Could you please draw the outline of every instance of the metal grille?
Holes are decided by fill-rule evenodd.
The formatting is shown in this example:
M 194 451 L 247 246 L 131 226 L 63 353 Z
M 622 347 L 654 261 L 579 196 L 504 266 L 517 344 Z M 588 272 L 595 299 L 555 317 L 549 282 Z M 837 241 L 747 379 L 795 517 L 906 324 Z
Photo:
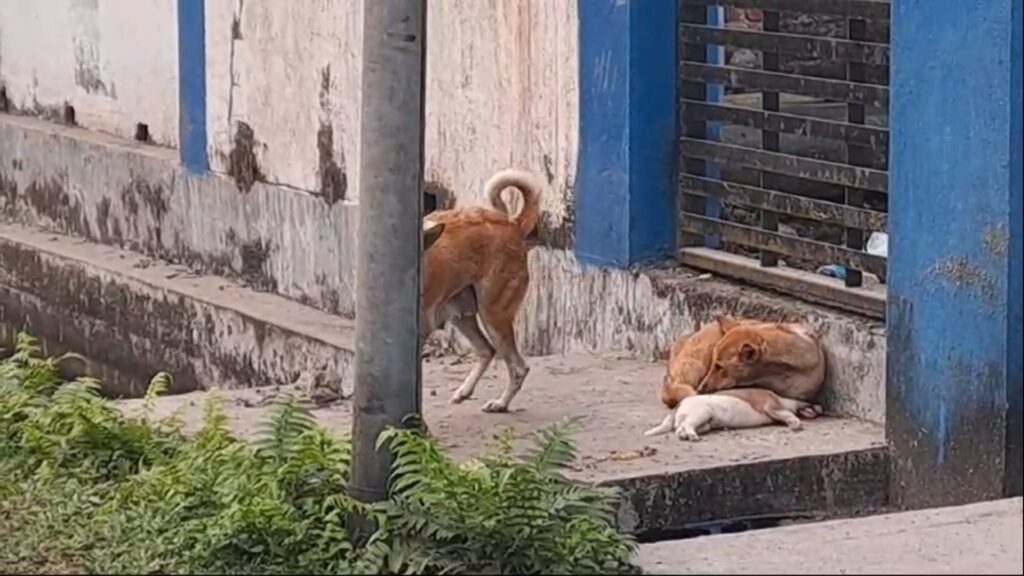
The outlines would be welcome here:
M 878 0 L 679 0 L 680 92 L 680 221 L 683 262 L 804 297 L 876 316 L 884 315 L 885 255 L 864 246 L 870 233 L 885 233 L 887 221 L 888 153 L 889 1 Z

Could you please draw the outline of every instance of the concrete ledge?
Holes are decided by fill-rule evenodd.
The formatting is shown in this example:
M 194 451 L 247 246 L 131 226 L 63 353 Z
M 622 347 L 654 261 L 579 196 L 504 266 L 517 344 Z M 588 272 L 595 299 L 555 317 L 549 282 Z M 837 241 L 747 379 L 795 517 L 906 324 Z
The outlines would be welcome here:
M 180 166 L 176 150 L 144 145 L 84 129 L 53 124 L 34 118 L 0 114 L 0 222 L 29 224 L 181 264 L 201 272 L 236 277 L 260 291 L 275 292 L 336 314 L 353 315 L 356 214 L 354 203 L 326 199 L 318 193 L 265 182 L 237 184 L 222 174 L 193 175 Z
M 884 509 L 888 503 L 888 451 L 882 446 L 876 445 L 869 448 L 810 453 L 788 458 L 773 453 L 773 458 L 759 461 L 755 458 L 735 464 L 687 470 L 672 474 L 617 480 L 612 483 L 623 489 L 628 499 L 619 511 L 619 524 L 626 530 L 640 532 L 668 531 L 688 524 L 769 515 L 802 515 L 836 517 L 853 516 Z M 835 423 L 828 423 L 823 427 L 809 428 L 813 434 L 833 435 Z
M 807 422 L 805 431 L 795 433 L 780 425 L 750 430 L 711 432 L 694 444 L 671 435 L 649 438 L 642 433 L 667 413 L 655 397 L 662 365 L 611 353 L 599 355 L 579 354 L 527 358 L 532 371 L 510 414 L 486 414 L 479 410 L 484 401 L 497 396 L 504 383 L 504 367 L 493 367 L 484 375 L 474 398 L 456 406 L 447 401 L 472 366 L 472 360 L 455 357 L 428 359 L 424 365 L 424 412 L 431 431 L 458 459 L 478 455 L 502 425 L 512 427 L 520 438 L 569 416 L 581 418 L 575 437 L 579 461 L 569 476 L 581 481 L 616 485 L 624 490 L 624 501 L 617 514 L 620 528 L 632 532 L 660 530 L 702 520 L 784 512 L 808 512 L 827 515 L 845 515 L 878 508 L 886 504 L 888 470 L 882 430 L 879 426 L 851 419 L 827 418 Z M 221 393 L 229 412 L 229 428 L 241 438 L 252 435 L 266 416 L 272 399 L 289 388 L 236 390 Z M 162 398 L 157 405 L 157 415 L 178 413 L 189 431 L 200 425 L 204 392 Z M 345 436 L 351 429 L 350 406 L 346 403 L 313 410 L 319 423 Z M 121 401 L 125 410 L 136 410 L 141 400 Z
M 789 297 L 723 280 L 682 267 L 634 270 L 615 270 L 582 266 L 567 252 L 535 249 L 530 254 L 531 287 L 518 318 L 519 339 L 530 354 L 623 349 L 645 358 L 664 358 L 673 340 L 724 313 L 773 321 L 805 321 L 816 329 L 827 349 L 829 366 L 823 402 L 830 411 L 882 424 L 885 418 L 885 327 L 882 322 L 808 303 Z
M 158 413 L 180 410 L 188 428 L 201 418 L 201 389 L 224 388 L 232 428 L 244 437 L 265 417 L 269 399 L 285 390 L 305 394 L 308 380 L 327 375 L 325 385 L 335 390 L 352 390 L 353 323 L 278 296 L 257 292 L 223 278 L 194 276 L 184 267 L 164 264 L 130 252 L 12 225 L 0 225 L 0 327 L 8 338 L 12 330 L 26 329 L 43 338 L 50 354 L 72 349 L 90 359 L 86 372 L 104 380 L 109 395 L 138 397 L 152 373 L 166 368 L 176 375 L 176 388 L 158 403 Z M 572 474 L 576 479 L 622 486 L 626 497 L 617 519 L 624 530 L 643 532 L 712 518 L 793 511 L 843 514 L 884 504 L 887 468 L 881 427 L 850 419 L 822 418 L 796 434 L 783 427 L 707 434 L 700 443 L 685 443 L 672 436 L 645 438 L 642 433 L 665 415 L 656 395 L 664 364 L 637 359 L 626 353 L 530 357 L 531 375 L 510 414 L 494 415 L 479 411 L 484 399 L 497 396 L 504 381 L 504 367 L 492 367 L 481 382 L 476 398 L 456 407 L 446 401 L 471 368 L 471 360 L 459 357 L 429 359 L 425 364 L 425 414 L 432 429 L 458 458 L 476 454 L 501 425 L 513 426 L 522 436 L 566 417 L 581 417 L 582 426 L 577 435 L 580 460 Z M 322 423 L 344 434 L 351 426 L 350 406 L 343 403 L 315 410 Z M 121 401 L 127 410 L 139 401 Z
M 27 330 L 41 338 L 51 354 L 72 350 L 89 358 L 88 374 L 102 378 L 110 395 L 138 396 L 151 376 L 159 370 L 170 370 L 176 378 L 174 393 L 218 386 L 233 388 L 288 384 L 320 372 L 330 375 L 332 388 L 351 390 L 351 366 L 354 330 L 350 321 L 323 313 L 278 296 L 258 293 L 223 278 L 193 276 L 185 268 L 157 262 L 133 253 L 11 225 L 0 225 L 0 322 L 6 341 L 14 330 Z
M 970 505 L 792 526 L 734 534 L 709 536 L 695 539 L 641 545 L 638 560 L 647 574 L 866 574 L 1021 574 L 1024 567 L 1021 498 Z

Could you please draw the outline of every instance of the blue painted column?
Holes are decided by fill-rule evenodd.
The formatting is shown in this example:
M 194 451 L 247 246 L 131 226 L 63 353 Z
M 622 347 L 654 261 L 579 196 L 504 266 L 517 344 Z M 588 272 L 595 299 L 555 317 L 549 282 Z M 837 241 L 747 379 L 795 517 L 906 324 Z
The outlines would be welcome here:
M 580 116 L 580 151 L 575 196 L 576 255 L 584 263 L 621 267 L 674 256 L 677 241 L 675 173 L 676 105 L 676 2 L 672 0 L 579 0 Z
M 889 250 L 887 432 L 893 460 L 892 495 L 896 504 L 913 507 L 961 503 L 1021 493 L 1021 192 L 1021 0 L 901 0 L 893 2 Z
M 208 169 L 206 110 L 206 61 L 205 38 L 205 0 L 178 0 L 177 13 L 178 21 L 179 121 L 179 151 L 182 164 L 190 171 L 196 173 L 205 173 Z
M 1009 271 L 1008 354 L 1008 408 L 1006 462 L 1007 467 L 1005 493 L 1009 495 L 1021 495 L 1024 490 L 1024 468 L 1021 455 L 1024 450 L 1024 370 L 1022 366 L 1022 303 L 1022 265 L 1024 258 L 1022 223 L 1022 198 L 1024 194 L 1024 169 L 1022 113 L 1022 64 L 1024 57 L 1022 46 L 1022 21 L 1024 17 L 1022 10 L 1022 0 L 1012 0 L 1012 45 L 1010 59 L 1012 70 L 1010 99 L 1011 111 L 1010 135 L 1011 139 L 1009 228 L 1010 232 Z

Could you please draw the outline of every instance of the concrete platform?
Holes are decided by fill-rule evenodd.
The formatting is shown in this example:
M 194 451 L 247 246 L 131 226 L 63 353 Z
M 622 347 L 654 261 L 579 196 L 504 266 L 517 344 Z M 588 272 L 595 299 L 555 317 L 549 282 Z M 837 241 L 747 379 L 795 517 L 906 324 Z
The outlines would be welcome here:
M 1024 570 L 1022 499 L 1017 498 L 971 505 L 834 521 L 644 545 L 640 546 L 639 561 L 646 573 L 665 574 L 701 573 L 706 574 L 1023 574 Z
M 478 387 L 475 398 L 454 406 L 447 400 L 472 365 L 466 358 L 436 358 L 425 361 L 425 414 L 432 432 L 460 458 L 478 454 L 500 426 L 511 426 L 522 436 L 566 417 L 583 417 L 575 437 L 581 458 L 573 476 L 581 480 L 617 484 L 625 489 L 627 501 L 620 511 L 620 522 L 626 530 L 648 530 L 707 518 L 799 510 L 832 511 L 881 505 L 886 493 L 882 428 L 852 419 L 825 418 L 807 423 L 805 431 L 795 433 L 780 425 L 745 431 L 712 432 L 696 443 L 683 442 L 672 435 L 646 439 L 642 433 L 666 413 L 655 397 L 663 368 L 659 364 L 634 360 L 624 355 L 575 355 L 528 358 L 532 371 L 510 414 L 486 414 L 479 410 L 485 400 L 499 395 L 505 373 L 503 366 L 492 367 Z M 228 408 L 232 430 L 246 437 L 266 415 L 273 397 L 282 393 L 303 393 L 293 387 L 218 391 Z M 206 392 L 194 392 L 160 399 L 156 412 L 166 415 L 178 410 L 189 428 L 198 425 Z M 351 425 L 350 404 L 346 401 L 314 411 L 320 423 L 347 435 Z M 139 408 L 141 400 L 120 401 L 127 411 Z
M 0 338 L 24 328 L 42 339 L 47 354 L 76 351 L 88 358 L 83 373 L 100 378 L 112 397 L 139 397 L 152 374 L 165 369 L 175 375 L 174 396 L 161 401 L 160 411 L 183 407 L 185 419 L 196 420 L 201 413 L 201 390 L 214 386 L 225 389 L 233 425 L 243 434 L 266 412 L 269 397 L 287 390 L 309 393 L 318 400 L 352 393 L 353 321 L 222 277 L 194 275 L 189 269 L 116 248 L 16 225 L 0 224 Z M 687 523 L 761 514 L 804 512 L 841 516 L 875 509 L 886 504 L 888 464 L 880 427 L 855 420 L 825 419 L 796 434 L 779 427 L 712 434 L 698 444 L 686 444 L 672 437 L 645 439 L 641 434 L 665 415 L 654 394 L 662 375 L 663 364 L 636 359 L 634 346 L 631 354 L 573 355 L 530 358 L 532 372 L 510 415 L 486 415 L 479 410 L 484 400 L 498 395 L 505 368 L 495 365 L 478 389 L 478 398 L 456 407 L 446 401 L 472 365 L 458 357 L 431 358 L 426 364 L 426 416 L 433 432 L 459 456 L 475 454 L 500 424 L 508 424 L 523 435 L 566 417 L 583 416 L 584 425 L 577 435 L 581 458 L 575 475 L 579 480 L 613 483 L 623 488 L 625 499 L 619 510 L 620 527 L 635 532 L 670 529 Z M 674 300 L 706 301 L 710 310 L 719 300 L 712 285 L 696 288 L 683 277 L 664 277 L 662 286 L 680 284 Z M 343 432 L 351 426 L 348 403 L 317 409 L 318 418 Z M 874 398 L 872 385 L 865 386 L 863 372 L 857 378 L 843 376 L 844 388 Z M 857 355 L 867 349 L 836 344 L 829 360 Z M 825 406 L 844 411 L 852 405 L 826 394 Z M 850 328 L 849 337 L 869 333 Z M 573 287 L 573 279 L 563 278 L 558 283 Z

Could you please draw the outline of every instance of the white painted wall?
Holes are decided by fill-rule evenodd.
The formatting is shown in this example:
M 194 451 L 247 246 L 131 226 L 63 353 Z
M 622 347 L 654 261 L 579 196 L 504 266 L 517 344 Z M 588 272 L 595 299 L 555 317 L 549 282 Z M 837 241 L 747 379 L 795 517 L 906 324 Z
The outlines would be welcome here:
M 29 111 L 38 107 L 58 109 L 66 102 L 75 108 L 77 122 L 82 126 L 128 138 L 134 137 L 136 123 L 146 123 L 154 142 L 174 146 L 178 143 L 178 101 L 176 0 L 0 0 L 0 79 L 13 105 Z
M 430 3 L 428 25 L 427 136 L 427 178 L 454 190 L 459 204 L 481 203 L 480 186 L 496 170 L 509 166 L 527 167 L 548 178 L 553 187 L 542 203 L 557 224 L 572 208 L 569 200 L 575 174 L 577 142 L 577 0 L 445 0 Z M 319 190 L 317 132 L 328 121 L 334 133 L 334 158 L 348 174 L 348 199 L 358 198 L 358 168 L 362 3 L 319 0 L 206 0 L 208 122 L 211 164 L 215 170 L 226 172 L 238 121 L 247 123 L 254 130 L 260 166 L 268 181 L 307 190 Z M 330 68 L 329 90 L 323 90 L 324 74 Z M 235 19 L 240 38 L 232 40 Z
M 211 166 L 218 171 L 226 171 L 238 122 L 246 122 L 255 132 L 257 158 L 268 181 L 307 190 L 319 190 L 317 134 L 323 122 L 329 123 L 333 131 L 334 159 L 347 174 L 351 198 L 357 181 L 362 29 L 362 3 L 355 0 L 206 0 L 208 125 Z
M 510 166 L 529 168 L 544 176 L 552 185 L 542 204 L 552 224 L 558 224 L 570 210 L 577 151 L 577 0 L 445 0 L 430 3 L 427 75 L 427 178 L 453 190 L 460 206 L 481 202 L 480 185 L 496 170 Z M 359 0 L 206 0 L 208 127 L 211 167 L 225 173 L 239 121 L 254 129 L 257 159 L 268 182 L 310 191 L 320 190 L 318 132 L 327 125 L 333 133 L 332 157 L 347 175 L 349 200 L 358 199 L 362 4 Z M 178 116 L 176 0 L 0 0 L 0 76 L 15 107 L 59 109 L 66 100 L 75 107 L 79 125 L 131 139 L 137 122 L 146 122 L 155 141 L 177 146 Z
M 483 203 L 481 185 L 496 170 L 510 166 L 528 168 L 545 177 L 551 185 L 548 195 L 542 197 L 542 208 L 558 223 L 572 210 L 571 191 L 575 181 L 578 127 L 578 33 L 577 0 L 446 0 L 431 3 L 428 24 L 427 126 L 426 135 L 427 179 L 438 181 L 454 191 L 460 205 Z

